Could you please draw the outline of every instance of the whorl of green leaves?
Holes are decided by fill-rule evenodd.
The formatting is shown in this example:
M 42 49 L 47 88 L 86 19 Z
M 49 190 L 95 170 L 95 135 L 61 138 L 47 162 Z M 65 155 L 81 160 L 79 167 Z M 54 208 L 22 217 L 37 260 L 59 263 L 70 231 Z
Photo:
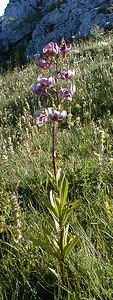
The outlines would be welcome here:
M 69 224 L 68 220 L 71 213 L 73 209 L 75 209 L 78 203 L 78 200 L 76 200 L 72 203 L 71 204 L 68 200 L 68 182 L 65 176 L 65 175 L 61 169 L 59 169 L 56 175 L 56 179 L 53 174 L 48 171 L 49 178 L 54 188 L 55 189 L 50 191 L 50 200 L 44 200 L 44 203 L 49 212 L 52 217 L 53 221 L 53 230 L 51 231 L 46 228 L 46 226 L 43 226 L 43 228 L 45 236 L 45 241 L 37 240 L 34 241 L 36 245 L 41 247 L 43 249 L 48 252 L 49 255 L 51 255 L 59 260 L 59 263 L 64 262 L 76 244 L 78 240 L 78 236 L 71 236 L 70 238 L 69 229 Z

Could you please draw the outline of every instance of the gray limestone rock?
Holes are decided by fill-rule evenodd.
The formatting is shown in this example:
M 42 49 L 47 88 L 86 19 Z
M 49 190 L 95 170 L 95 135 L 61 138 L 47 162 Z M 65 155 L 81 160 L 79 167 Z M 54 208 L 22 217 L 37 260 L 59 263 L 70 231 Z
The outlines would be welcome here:
M 73 34 L 77 38 L 89 35 L 91 27 L 95 25 L 100 27 L 107 28 L 107 24 L 109 24 L 108 28 L 112 28 L 113 24 L 113 0 L 26 0 L 10 0 L 3 17 L 0 18 L 0 57 L 4 56 L 8 53 L 11 48 L 19 49 L 18 47 L 23 47 L 23 51 L 26 57 L 30 57 L 34 55 L 37 51 L 42 52 L 43 46 L 50 41 L 59 42 L 63 36 L 67 40 L 69 40 Z

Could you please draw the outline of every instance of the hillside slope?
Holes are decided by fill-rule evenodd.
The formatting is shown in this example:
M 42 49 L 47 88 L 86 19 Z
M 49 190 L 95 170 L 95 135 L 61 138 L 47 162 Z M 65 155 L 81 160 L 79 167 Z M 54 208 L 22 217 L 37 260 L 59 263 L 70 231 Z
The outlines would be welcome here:
M 113 259 L 112 255 L 113 247 L 113 162 L 112 154 L 113 134 L 113 45 L 112 32 L 106 35 L 99 31 L 93 33 L 93 37 L 88 41 L 81 40 L 73 42 L 73 49 L 77 50 L 77 54 L 69 54 L 60 64 L 59 68 L 75 68 L 75 75 L 74 82 L 76 86 L 76 91 L 71 102 L 64 102 L 64 109 L 72 113 L 72 117 L 60 122 L 56 132 L 55 149 L 57 168 L 61 168 L 65 173 L 69 183 L 69 191 L 68 200 L 71 204 L 75 199 L 80 202 L 69 218 L 69 236 L 79 236 L 79 240 L 69 256 L 65 264 L 65 273 L 66 281 L 65 290 L 70 300 L 113 300 Z M 52 187 L 46 170 L 52 171 L 52 130 L 50 122 L 46 122 L 43 127 L 38 128 L 33 119 L 33 113 L 39 108 L 43 110 L 54 103 L 55 92 L 52 87 L 47 97 L 36 97 L 30 90 L 31 84 L 37 81 L 37 77 L 40 73 L 40 69 L 33 62 L 21 68 L 17 67 L 12 71 L 1 72 L 0 77 L 0 136 L 1 140 L 0 147 L 0 298 L 4 300 L 42 300 L 46 299 L 53 300 L 63 300 L 60 267 L 57 259 L 42 248 L 45 241 L 45 227 L 53 236 L 53 240 L 58 238 L 54 230 L 52 218 L 44 205 L 44 200 L 49 200 L 50 192 Z M 55 74 L 55 70 L 52 66 L 50 74 Z M 41 239 L 41 245 L 38 244 Z M 52 268 L 54 272 L 50 273 Z

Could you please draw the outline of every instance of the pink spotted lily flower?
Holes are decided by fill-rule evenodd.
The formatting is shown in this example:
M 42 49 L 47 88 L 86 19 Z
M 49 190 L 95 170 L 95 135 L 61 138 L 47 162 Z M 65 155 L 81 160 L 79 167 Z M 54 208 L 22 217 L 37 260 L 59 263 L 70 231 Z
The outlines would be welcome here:
M 62 98 L 64 98 L 70 101 L 72 101 L 72 97 L 75 92 L 75 85 L 74 84 L 70 86 L 72 87 L 70 89 L 66 88 L 61 88 L 59 92 Z
M 60 73 L 59 72 L 58 77 L 61 79 L 65 80 L 72 79 L 75 75 L 75 69 L 69 70 L 68 71 L 65 69 Z
M 39 127 L 44 126 L 42 125 L 46 122 L 44 121 L 47 121 L 47 116 L 43 114 L 42 113 L 40 110 L 38 110 L 34 113 L 33 117 L 36 123 Z
M 38 81 L 41 86 L 46 87 L 53 87 L 54 83 L 55 85 L 55 80 L 53 76 L 52 75 L 47 77 L 44 77 L 41 73 L 38 77 Z
M 48 121 L 49 120 L 55 122 L 55 121 L 58 122 L 60 120 L 62 120 L 66 118 L 67 116 L 67 112 L 65 110 L 61 111 L 62 112 L 55 110 L 56 111 L 52 111 L 52 108 L 47 108 L 46 112 L 47 112 Z
M 49 59 L 43 59 L 39 58 L 38 54 L 36 54 L 35 57 L 35 61 L 36 65 L 46 70 L 46 69 L 50 69 L 48 68 L 52 67 L 52 61 Z
M 34 83 L 33 83 L 30 88 L 30 90 L 38 96 L 40 95 L 41 96 L 45 96 L 47 94 L 47 90 L 46 90 L 45 86 L 43 86 L 39 83 L 38 85 Z
M 53 111 L 52 108 L 47 108 L 46 110 L 46 114 L 44 114 L 39 110 L 38 110 L 34 113 L 33 117 L 36 123 L 39 127 L 43 126 L 44 123 L 48 120 L 48 121 L 57 122 L 60 120 L 62 120 L 66 118 L 67 116 L 67 112 L 64 110 L 60 112 L 61 111 Z
M 54 57 L 54 56 L 58 55 L 59 51 L 59 47 L 58 47 L 57 43 L 51 42 L 49 43 L 43 48 L 43 52 L 45 55 Z

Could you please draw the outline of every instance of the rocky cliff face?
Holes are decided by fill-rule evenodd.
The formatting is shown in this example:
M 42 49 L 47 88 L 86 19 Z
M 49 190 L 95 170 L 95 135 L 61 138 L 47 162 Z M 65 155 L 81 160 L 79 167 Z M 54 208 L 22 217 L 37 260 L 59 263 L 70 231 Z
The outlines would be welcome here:
M 1 61 L 5 58 L 8 52 L 12 49 L 23 50 L 26 57 L 30 57 L 36 53 L 37 51 L 41 52 L 44 45 L 51 41 L 55 41 L 59 42 L 63 36 L 67 40 L 73 35 L 76 37 L 80 37 L 89 35 L 90 29 L 93 25 L 97 25 L 104 28 L 108 27 L 112 27 L 113 23 L 113 0 L 26 0 L 10 0 L 10 1 L 5 11 L 4 17 L 0 18 L 0 53 Z

